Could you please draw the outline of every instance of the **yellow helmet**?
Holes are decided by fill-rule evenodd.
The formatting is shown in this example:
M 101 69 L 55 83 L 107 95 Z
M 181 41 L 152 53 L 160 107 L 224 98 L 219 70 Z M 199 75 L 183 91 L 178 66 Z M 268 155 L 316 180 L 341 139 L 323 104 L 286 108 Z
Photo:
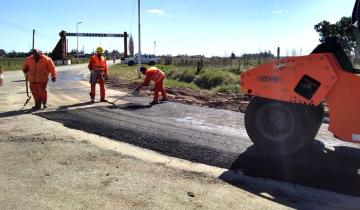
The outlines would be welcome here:
M 102 52 L 103 54 L 103 48 L 101 47 L 97 47 L 96 50 L 96 52 L 101 54 Z

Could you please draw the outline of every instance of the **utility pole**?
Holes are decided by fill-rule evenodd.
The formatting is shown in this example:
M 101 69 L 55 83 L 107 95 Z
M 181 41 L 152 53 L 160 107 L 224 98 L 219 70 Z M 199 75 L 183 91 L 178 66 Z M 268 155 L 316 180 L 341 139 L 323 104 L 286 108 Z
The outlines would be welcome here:
M 141 32 L 140 15 L 140 0 L 138 0 L 138 74 L 139 78 L 141 77 L 140 73 L 141 61 Z
M 154 41 L 154 54 L 156 57 L 156 41 Z
M 78 51 L 79 53 L 78 48 L 78 25 L 82 23 L 83 22 L 78 22 L 76 25 L 76 30 L 77 44 L 77 48 L 76 52 L 77 56 L 76 54 L 77 60 L 77 62 L 79 58 L 78 57 L 78 53 L 79 55 Z
M 35 33 L 35 29 L 33 29 L 32 43 L 32 49 L 34 49 L 34 41 Z

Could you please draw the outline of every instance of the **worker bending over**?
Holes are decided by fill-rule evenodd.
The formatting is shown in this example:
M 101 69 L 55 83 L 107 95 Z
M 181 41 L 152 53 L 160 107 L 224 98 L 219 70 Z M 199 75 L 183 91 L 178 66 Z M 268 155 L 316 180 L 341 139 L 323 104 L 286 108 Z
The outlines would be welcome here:
M 140 72 L 146 76 L 142 84 L 135 90 L 136 92 L 139 91 L 142 87 L 147 85 L 152 81 L 153 81 L 155 85 L 153 89 L 154 93 L 153 101 L 150 103 L 151 105 L 158 104 L 159 102 L 159 92 L 161 92 L 162 98 L 160 101 L 167 101 L 167 97 L 166 92 L 163 85 L 163 82 L 165 78 L 165 74 L 159 69 L 155 67 L 148 67 L 150 68 L 141 67 L 140 70 Z
M 47 86 L 49 74 L 51 74 L 51 81 L 55 83 L 57 74 L 56 73 L 55 66 L 51 58 L 48 57 L 36 49 L 33 49 L 30 56 L 25 59 L 23 67 L 23 71 L 28 80 L 30 84 L 30 89 L 32 94 L 35 101 L 35 106 L 31 107 L 36 110 L 41 109 L 41 105 L 43 105 L 43 108 L 47 108 Z
M 96 50 L 96 55 L 91 56 L 88 67 L 91 73 L 90 75 L 91 93 L 90 91 L 91 102 L 94 103 L 95 97 L 96 87 L 96 83 L 99 83 L 100 87 L 100 95 L 101 97 L 100 102 L 108 102 L 105 98 L 105 82 L 108 78 L 108 71 L 106 61 L 106 60 L 103 55 L 102 57 L 103 49 L 99 46 Z

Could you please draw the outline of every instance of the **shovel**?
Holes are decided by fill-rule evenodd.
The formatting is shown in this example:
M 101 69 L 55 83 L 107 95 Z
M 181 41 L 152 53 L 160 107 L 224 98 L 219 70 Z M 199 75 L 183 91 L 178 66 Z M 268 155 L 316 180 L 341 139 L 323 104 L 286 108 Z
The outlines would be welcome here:
M 27 104 L 30 100 L 31 98 L 31 94 L 30 96 L 29 92 L 28 83 L 27 76 L 25 73 L 25 77 L 26 91 L 27 97 L 28 97 L 25 102 L 22 108 L 23 110 Z
M 126 94 L 111 102 L 108 103 L 115 105 L 117 105 L 114 103 L 128 96 L 137 94 L 139 92 L 135 91 L 133 91 L 131 92 Z

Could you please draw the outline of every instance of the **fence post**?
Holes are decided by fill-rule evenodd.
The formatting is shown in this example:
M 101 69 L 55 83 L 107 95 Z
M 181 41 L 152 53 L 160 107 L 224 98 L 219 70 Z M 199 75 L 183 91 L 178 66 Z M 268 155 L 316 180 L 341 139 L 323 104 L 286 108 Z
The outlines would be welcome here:
M 3 82 L 4 84 L 3 80 L 4 76 L 3 75 L 3 68 L 1 64 L 0 66 L 0 86 L 3 86 Z
M 198 75 L 202 69 L 203 67 L 203 61 L 201 56 L 199 61 L 198 59 L 197 68 L 197 70 L 195 75 Z

